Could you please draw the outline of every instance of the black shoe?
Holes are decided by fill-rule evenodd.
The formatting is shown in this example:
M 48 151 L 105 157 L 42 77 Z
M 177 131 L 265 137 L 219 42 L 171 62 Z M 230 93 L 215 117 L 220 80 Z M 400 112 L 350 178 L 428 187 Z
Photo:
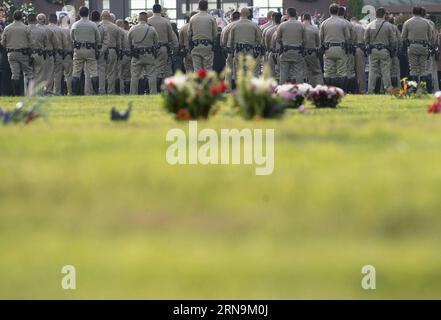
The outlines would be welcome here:
M 162 90 L 163 78 L 157 78 L 157 91 L 159 94 Z
M 94 95 L 98 95 L 99 93 L 99 78 L 97 77 L 92 77 L 91 79 L 92 87 Z
M 398 78 L 396 77 L 392 77 L 391 79 L 391 83 L 392 87 L 397 88 L 399 85 Z
M 425 81 L 426 83 L 426 88 L 428 93 L 433 93 L 433 88 L 434 90 L 432 76 L 430 75 L 424 77 L 423 78 L 422 76 L 421 81 Z
M 12 90 L 13 96 L 21 96 L 21 89 L 20 80 L 12 80 Z
M 72 94 L 75 95 L 79 95 L 81 94 L 80 89 L 80 78 L 74 77 L 73 76 L 71 81 L 72 83 Z
M 115 84 L 115 93 L 117 94 L 121 94 L 121 92 L 120 79 L 116 79 Z
M 124 93 L 126 94 L 130 94 L 130 91 L 131 81 L 124 81 Z

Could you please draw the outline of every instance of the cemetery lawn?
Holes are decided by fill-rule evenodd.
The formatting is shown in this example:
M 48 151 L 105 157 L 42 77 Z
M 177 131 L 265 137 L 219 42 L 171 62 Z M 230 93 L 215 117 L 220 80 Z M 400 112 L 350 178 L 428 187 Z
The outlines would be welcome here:
M 167 130 L 177 127 L 188 131 L 187 123 L 178 123 L 161 109 L 161 97 L 58 97 L 50 101 L 48 121 L 40 120 L 28 125 L 0 125 L 0 298 L 79 299 L 127 298 L 140 299 L 192 299 L 401 298 L 441 298 L 441 115 L 428 115 L 427 108 L 433 99 L 400 100 L 387 96 L 347 96 L 337 110 L 317 110 L 309 105 L 306 115 L 290 110 L 282 120 L 245 122 L 225 104 L 219 113 L 208 121 L 198 123 L 199 128 L 275 128 L 275 169 L 271 176 L 256 176 L 254 165 L 172 166 L 164 160 L 169 143 L 165 141 Z M 125 108 L 129 100 L 133 102 L 134 108 L 130 123 L 112 123 L 109 119 L 110 106 Z M 76 290 L 62 290 L 63 265 L 73 265 L 76 269 Z M 373 265 L 376 269 L 376 290 L 362 290 L 363 265 Z M 11 109 L 18 99 L 1 97 L 0 107 Z

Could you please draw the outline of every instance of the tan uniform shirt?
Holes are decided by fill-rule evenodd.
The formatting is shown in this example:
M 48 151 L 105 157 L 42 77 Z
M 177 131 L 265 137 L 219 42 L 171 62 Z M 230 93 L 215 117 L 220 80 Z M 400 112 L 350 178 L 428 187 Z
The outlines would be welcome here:
M 61 29 L 61 28 L 54 24 L 49 24 L 47 27 L 53 34 L 52 44 L 54 49 L 63 49 L 63 35 Z
M 265 36 L 263 42 L 265 47 L 269 49 L 275 50 L 274 44 L 272 40 L 273 40 L 273 36 L 275 35 L 279 25 L 274 25 L 267 29 L 266 28 Z
M 103 33 L 102 43 L 103 49 L 104 50 L 106 50 L 110 48 L 114 48 L 119 49 L 121 46 L 121 37 L 120 28 L 116 25 L 110 21 L 104 19 L 101 23 L 101 29 Z
M 156 30 L 158 38 L 158 42 L 161 44 L 166 44 L 170 45 L 174 48 L 178 48 L 178 41 L 176 35 L 173 31 L 170 21 L 168 19 L 164 18 L 159 14 L 153 14 L 155 15 L 148 19 L 148 23 Z
M 220 42 L 222 47 L 227 48 L 228 46 L 228 42 L 231 32 L 231 30 L 235 23 L 237 23 L 237 21 L 234 21 L 230 23 L 222 30 L 221 35 Z
M 199 40 L 208 40 L 214 42 L 218 34 L 218 30 L 215 18 L 209 14 L 205 11 L 201 11 L 192 17 L 189 23 L 188 35 L 190 41 Z
M 189 50 L 188 49 L 190 48 L 188 34 L 189 23 L 186 23 L 184 26 L 183 25 L 179 31 L 179 44 L 181 48 Z
M 345 42 L 349 43 L 351 38 L 351 33 L 348 24 L 340 18 L 334 15 L 332 15 L 322 23 L 319 32 L 321 44 L 328 43 L 340 43 Z
M 248 19 L 241 18 L 231 29 L 230 34 L 228 41 L 228 47 L 235 48 L 236 44 L 246 44 L 255 46 L 261 43 L 262 35 L 261 29 L 259 28 L 257 24 L 252 21 Z
M 31 38 L 33 42 L 32 49 L 46 49 L 48 40 L 46 31 L 45 30 L 41 25 L 35 24 L 30 24 L 29 27 L 31 34 Z
M 76 41 L 82 43 L 94 43 L 101 46 L 101 38 L 100 33 L 96 24 L 90 21 L 86 18 L 82 18 L 82 19 L 76 22 L 72 26 L 71 31 L 71 35 L 72 41 Z
M 316 27 L 310 24 L 306 24 L 305 27 L 305 48 L 311 49 L 315 49 L 319 47 L 320 47 L 319 29 Z
M 66 27 L 67 28 L 61 28 L 63 36 L 62 40 L 63 42 L 63 46 L 64 50 L 69 51 L 73 51 L 73 48 L 72 41 L 70 33 L 70 29 Z
M 367 46 L 372 45 L 382 44 L 390 47 L 396 50 L 397 46 L 397 40 L 395 31 L 392 25 L 388 22 L 383 19 L 378 19 L 371 22 L 365 32 L 365 43 Z
M 403 26 L 402 37 L 403 41 L 407 40 L 411 42 L 418 41 L 425 41 L 429 43 L 433 43 L 433 33 L 432 28 L 425 18 L 415 16 L 406 21 Z
M 299 46 L 304 46 L 306 41 L 305 34 L 305 26 L 299 21 L 295 18 L 291 18 L 287 21 L 281 23 L 276 32 L 277 32 L 276 41 L 284 45 L 284 46 L 288 45 Z
M 135 48 L 147 48 L 155 46 L 158 44 L 158 38 L 159 40 L 158 34 L 154 27 L 151 26 L 144 21 L 140 21 L 137 25 L 133 26 L 128 33 L 128 40 L 131 45 Z
M 1 42 L 2 46 L 8 49 L 23 49 L 32 47 L 31 32 L 29 28 L 23 22 L 19 21 L 15 21 L 7 26 L 2 34 L 2 38 Z

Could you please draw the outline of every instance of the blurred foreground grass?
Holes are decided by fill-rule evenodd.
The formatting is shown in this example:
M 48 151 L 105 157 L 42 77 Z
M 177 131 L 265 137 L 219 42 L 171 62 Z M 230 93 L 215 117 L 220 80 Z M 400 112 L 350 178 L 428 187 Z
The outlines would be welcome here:
M 169 166 L 165 160 L 167 130 L 177 127 L 187 130 L 187 124 L 176 122 L 160 108 L 160 97 L 103 97 L 53 98 L 49 109 L 49 122 L 39 121 L 27 126 L 0 126 L 0 298 L 132 298 L 139 299 L 322 298 L 441 298 L 441 168 L 441 117 L 428 115 L 426 109 L 432 100 L 397 100 L 391 97 L 369 96 L 348 96 L 338 110 L 316 110 L 310 107 L 306 115 L 290 111 L 283 120 L 247 122 L 232 114 L 226 105 L 216 117 L 199 124 L 199 128 L 275 128 L 275 172 L 269 176 L 255 176 L 254 167 L 242 165 L 220 166 Z M 110 106 L 124 108 L 130 99 L 134 104 L 133 119 L 128 123 L 110 123 L 109 118 Z M 375 265 L 377 273 L 377 291 L 366 291 L 361 288 L 361 267 L 368 264 Z M 61 290 L 61 267 L 70 264 L 77 269 L 77 291 Z M 0 106 L 12 108 L 16 99 L 1 98 Z

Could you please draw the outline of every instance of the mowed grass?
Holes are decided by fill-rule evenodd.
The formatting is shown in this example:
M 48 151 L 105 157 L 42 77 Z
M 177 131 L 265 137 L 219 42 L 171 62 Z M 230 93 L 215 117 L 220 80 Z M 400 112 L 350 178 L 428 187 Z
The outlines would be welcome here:
M 27 126 L 21 125 L 0 126 L 0 298 L 59 298 L 212 299 L 253 298 L 266 299 L 324 298 L 441 298 L 441 117 L 427 114 L 426 109 L 432 100 L 399 100 L 386 96 L 347 96 L 338 110 L 317 110 L 309 106 L 307 114 L 290 112 L 281 120 L 248 122 L 233 114 L 226 104 L 220 113 L 208 121 L 199 123 L 199 128 L 275 128 L 275 170 L 271 176 L 256 176 L 253 165 L 171 166 L 165 160 L 167 130 L 178 127 L 187 131 L 187 124 L 177 122 L 162 110 L 159 97 L 98 97 L 52 98 L 49 109 L 49 122 L 41 120 Z M 114 105 L 124 109 L 130 99 L 134 105 L 133 117 L 129 123 L 111 123 L 108 110 Z M 63 265 L 75 265 L 77 273 L 77 290 L 67 291 L 61 288 Z M 361 286 L 363 265 L 373 265 L 376 269 L 376 290 L 365 291 Z M 17 99 L 1 98 L 1 107 L 13 108 Z

